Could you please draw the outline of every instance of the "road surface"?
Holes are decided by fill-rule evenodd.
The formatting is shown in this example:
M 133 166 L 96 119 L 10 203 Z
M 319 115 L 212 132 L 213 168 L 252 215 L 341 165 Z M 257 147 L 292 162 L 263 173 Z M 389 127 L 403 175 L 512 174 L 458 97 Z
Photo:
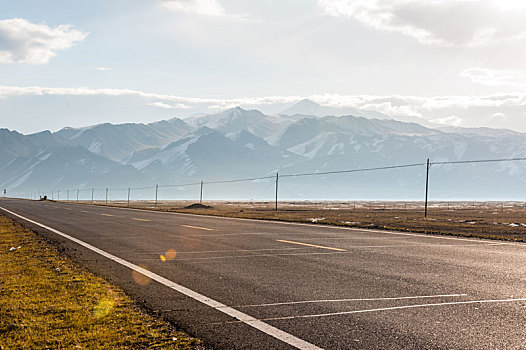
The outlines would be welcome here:
M 0 211 L 56 242 L 64 253 L 89 269 L 115 283 L 146 308 L 219 349 L 476 349 L 517 349 L 526 347 L 526 244 L 406 233 L 212 217 L 86 205 L 9 199 L 0 199 Z

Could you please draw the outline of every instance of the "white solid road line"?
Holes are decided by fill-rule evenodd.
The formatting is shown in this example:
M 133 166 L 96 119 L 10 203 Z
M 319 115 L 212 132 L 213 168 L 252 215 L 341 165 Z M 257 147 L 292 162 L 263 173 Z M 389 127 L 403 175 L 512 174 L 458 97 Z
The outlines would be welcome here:
M 22 216 L 0 206 L 0 209 L 24 220 L 39 226 L 58 235 L 68 239 L 117 263 L 127 267 L 156 281 L 176 291 L 215 309 L 271 336 L 281 341 L 299 349 L 316 350 L 323 349 L 319 347 L 295 336 L 270 325 L 247 314 L 212 299 L 185 287 L 152 272 L 109 253 L 76 238 L 57 230 Z
M 279 242 L 293 244 L 317 248 L 331 250 L 342 252 L 346 252 L 347 250 L 340 248 L 330 247 L 326 246 L 316 245 L 308 243 L 293 241 L 279 239 L 275 241 Z
M 227 255 L 208 257 L 198 257 L 178 258 L 177 261 L 186 260 L 213 260 L 222 259 L 245 258 L 271 257 L 288 256 L 297 256 L 320 255 L 334 255 L 339 254 L 344 257 L 348 254 L 353 254 L 353 250 L 358 249 L 397 248 L 410 248 L 427 247 L 438 248 L 447 247 L 451 248 L 460 247 L 472 247 L 491 246 L 502 245 L 502 243 L 488 243 L 486 244 L 432 244 L 410 245 L 384 245 L 362 246 L 357 246 L 347 247 L 348 250 L 344 251 L 337 251 L 323 252 L 319 251 L 315 252 L 286 253 L 266 254 L 231 255 Z
M 185 225 L 180 225 L 187 228 L 189 228 L 201 230 L 211 231 L 215 231 L 214 229 L 202 227 L 197 226 Z
M 177 254 L 195 254 L 216 253 L 226 253 L 245 252 L 249 252 L 270 251 L 287 251 L 304 250 L 309 248 L 294 247 L 290 247 L 292 248 L 272 248 L 250 249 L 246 249 L 224 250 L 220 250 L 198 251 L 178 251 Z
M 343 254 L 340 252 L 312 252 L 310 253 L 288 253 L 266 254 L 258 254 L 236 255 L 221 256 L 207 257 L 195 257 L 181 258 L 177 258 L 177 261 L 186 260 L 210 260 L 225 259 L 248 258 L 270 257 L 289 256 L 315 255 L 326 255 Z
M 307 318 L 312 318 L 334 316 L 363 313 L 385 311 L 405 309 L 418 308 L 445 306 L 468 304 L 498 303 L 521 302 L 526 302 L 526 298 L 519 298 L 515 299 L 477 300 L 467 301 L 451 302 L 411 305 L 390 307 L 369 309 L 339 312 L 319 314 L 302 315 L 294 316 L 290 316 L 270 318 L 261 319 L 262 321 L 281 320 L 285 320 Z
M 292 305 L 296 304 L 319 303 L 347 302 L 358 301 L 390 301 L 395 300 L 418 299 L 438 298 L 459 297 L 464 297 L 468 294 L 446 294 L 444 295 L 438 295 L 416 296 L 394 297 L 365 298 L 360 298 L 338 299 L 316 300 L 310 300 L 290 302 L 267 303 L 265 304 L 241 305 L 235 307 L 265 307 L 269 306 Z

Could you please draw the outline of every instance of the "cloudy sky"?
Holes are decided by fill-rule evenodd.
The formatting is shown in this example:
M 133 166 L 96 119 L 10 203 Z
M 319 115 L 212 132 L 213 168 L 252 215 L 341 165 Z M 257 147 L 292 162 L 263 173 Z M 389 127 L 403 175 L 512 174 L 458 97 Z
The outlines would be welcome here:
M 67 125 L 75 127 L 107 122 L 146 122 L 201 113 L 211 113 L 238 105 L 274 114 L 304 97 L 325 105 L 349 106 L 378 111 L 394 117 L 411 116 L 440 124 L 471 127 L 486 126 L 526 131 L 526 1 L 517 0 L 220 0 L 2 0 L 0 7 L 0 126 L 26 133 L 47 129 L 57 130 Z

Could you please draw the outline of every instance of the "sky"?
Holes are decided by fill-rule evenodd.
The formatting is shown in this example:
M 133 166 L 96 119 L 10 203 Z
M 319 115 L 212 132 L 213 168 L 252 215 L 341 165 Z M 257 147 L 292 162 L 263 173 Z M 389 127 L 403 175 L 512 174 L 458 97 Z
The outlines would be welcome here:
M 378 111 L 395 118 L 412 117 L 447 126 L 507 128 L 526 133 L 526 2 L 515 0 L 245 0 L 2 0 L 0 7 L 0 127 L 27 133 L 103 123 L 146 122 L 205 113 L 213 113 L 237 106 L 275 114 L 306 97 L 326 106 L 351 107 Z

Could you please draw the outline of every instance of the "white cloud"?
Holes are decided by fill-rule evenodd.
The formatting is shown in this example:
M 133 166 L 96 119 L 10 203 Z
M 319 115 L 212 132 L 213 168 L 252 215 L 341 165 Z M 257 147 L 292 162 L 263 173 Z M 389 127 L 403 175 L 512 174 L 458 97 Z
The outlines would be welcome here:
M 526 92 L 472 96 L 438 96 L 432 97 L 393 95 L 354 95 L 324 94 L 305 96 L 272 96 L 228 98 L 205 98 L 185 97 L 173 95 L 152 93 L 128 89 L 94 89 L 82 87 L 78 88 L 54 88 L 34 86 L 25 87 L 17 86 L 0 86 L 0 100 L 28 96 L 36 96 L 40 98 L 47 96 L 82 96 L 135 97 L 151 107 L 167 109 L 204 112 L 222 110 L 238 106 L 248 109 L 252 108 L 261 109 L 269 108 L 275 110 L 283 109 L 287 106 L 303 99 L 308 98 L 319 104 L 334 107 L 352 107 L 360 109 L 378 111 L 396 119 L 420 122 L 425 121 L 456 126 L 460 125 L 468 127 L 485 126 L 502 128 L 507 127 L 517 130 L 526 131 L 526 120 L 523 115 L 526 107 Z
M 158 94 L 128 89 L 95 89 L 83 87 L 73 88 L 55 88 L 35 86 L 24 87 L 14 86 L 0 86 L 0 99 L 5 98 L 19 96 L 42 96 L 46 95 L 81 96 L 134 96 L 147 99 L 152 99 L 160 102 L 164 101 L 189 105 L 216 105 L 220 107 L 230 106 L 251 105 L 253 106 L 280 103 L 292 103 L 300 100 L 304 97 L 298 96 L 276 96 L 254 97 L 223 99 L 184 97 L 173 95 Z
M 45 64 L 56 55 L 56 51 L 68 49 L 75 43 L 84 40 L 88 34 L 74 29 L 73 30 L 71 25 L 61 25 L 54 27 L 50 27 L 44 24 L 35 24 L 20 18 L 0 20 L 0 63 L 16 63 Z
M 396 101 L 384 101 L 381 98 L 380 101 L 374 101 L 364 102 L 358 105 L 360 109 L 377 111 L 391 116 L 420 116 L 421 114 L 418 109 L 414 106 L 409 104 L 397 104 Z
M 495 125 L 501 125 L 505 123 L 507 123 L 513 120 L 514 116 L 515 113 L 511 112 L 509 117 L 506 113 L 498 112 L 496 112 L 487 118 L 487 121 L 494 124 Z M 516 116 L 518 116 L 522 119 L 524 117 L 519 114 Z
M 161 0 L 162 6 L 172 11 L 211 17 L 221 17 L 242 18 L 242 16 L 230 14 L 228 14 L 218 0 Z
M 191 107 L 181 103 L 173 104 L 168 104 L 163 102 L 157 101 L 158 102 L 154 102 L 147 104 L 150 106 L 165 109 L 189 109 L 193 107 Z
M 490 86 L 503 87 L 505 86 L 519 88 L 526 88 L 526 71 L 522 70 L 500 70 L 477 68 L 472 68 L 464 70 L 460 74 L 461 77 L 467 78 L 476 83 Z
M 438 118 L 430 120 L 432 122 L 438 124 L 448 125 L 455 126 L 459 126 L 462 124 L 462 120 L 459 117 L 455 116 L 450 116 L 446 117 Z
M 499 0 L 445 0 L 441 1 L 433 0 L 317 0 L 318 5 L 324 13 L 333 16 L 342 16 L 352 18 L 367 27 L 385 31 L 398 32 L 416 39 L 421 43 L 429 45 L 474 47 L 491 45 L 524 37 L 526 32 L 526 25 L 523 19 L 526 14 L 526 7 L 519 1 L 514 2 Z M 512 4 L 514 11 L 509 11 Z
M 102 67 L 97 67 L 96 70 L 101 71 L 109 71 L 112 69 L 108 67 L 100 66 Z
M 310 97 L 314 101 L 324 105 L 345 107 L 348 106 L 364 109 L 372 109 L 368 107 L 382 106 L 384 109 L 384 113 L 391 115 L 400 115 L 400 111 L 406 111 L 401 115 L 412 115 L 421 116 L 430 111 L 441 110 L 451 108 L 467 109 L 477 107 L 494 107 L 517 106 L 526 106 L 526 93 L 510 93 L 508 94 L 499 94 L 472 96 L 440 96 L 428 97 L 414 96 L 392 95 L 379 96 L 371 95 L 356 95 L 352 96 L 346 95 L 332 94 L 314 95 Z
M 223 99 L 210 98 L 185 97 L 174 95 L 160 94 L 128 89 L 112 89 L 108 88 L 96 89 L 83 87 L 73 88 L 57 88 L 34 86 L 23 87 L 19 86 L 0 86 L 0 99 L 5 98 L 28 95 L 39 96 L 47 95 L 82 96 L 134 96 L 147 99 L 154 100 L 151 105 L 162 108 L 178 106 L 177 104 L 187 105 L 206 105 L 216 109 L 227 108 L 234 106 L 251 106 L 294 103 L 306 98 L 310 99 L 319 104 L 334 107 L 350 107 L 377 110 L 389 115 L 411 115 L 418 116 L 423 115 L 428 111 L 440 110 L 450 108 L 456 108 L 467 109 L 475 107 L 495 107 L 526 106 L 526 93 L 515 93 L 472 96 L 440 96 L 430 97 L 395 95 L 356 95 L 322 94 L 306 96 L 272 96 L 228 98 Z

